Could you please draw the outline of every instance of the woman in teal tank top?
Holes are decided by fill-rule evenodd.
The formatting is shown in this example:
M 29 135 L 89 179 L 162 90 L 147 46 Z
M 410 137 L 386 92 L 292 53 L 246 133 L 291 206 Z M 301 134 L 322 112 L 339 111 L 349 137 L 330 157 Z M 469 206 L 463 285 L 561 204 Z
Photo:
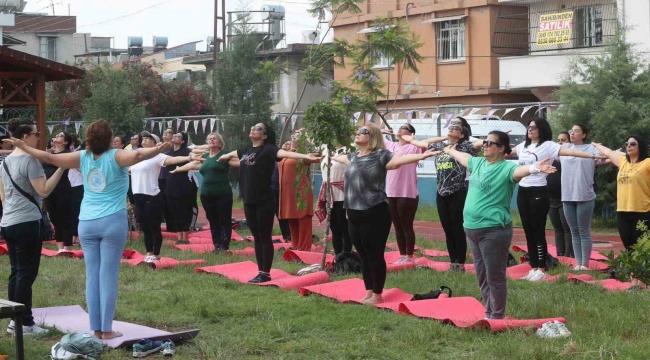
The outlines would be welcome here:
M 84 196 L 81 206 L 79 228 L 79 236 L 84 254 L 86 269 L 86 300 L 90 321 L 90 327 L 96 337 L 102 339 L 110 339 L 123 335 L 111 329 L 117 300 L 119 267 L 128 232 L 126 205 L 126 195 L 128 188 L 127 167 L 151 158 L 171 148 L 170 143 L 160 143 L 156 147 L 134 151 L 111 149 L 113 133 L 109 123 L 104 120 L 97 120 L 88 126 L 86 134 L 86 150 L 71 153 L 54 155 L 28 146 L 19 139 L 9 140 L 12 144 L 38 159 L 63 169 L 80 168 L 83 178 Z

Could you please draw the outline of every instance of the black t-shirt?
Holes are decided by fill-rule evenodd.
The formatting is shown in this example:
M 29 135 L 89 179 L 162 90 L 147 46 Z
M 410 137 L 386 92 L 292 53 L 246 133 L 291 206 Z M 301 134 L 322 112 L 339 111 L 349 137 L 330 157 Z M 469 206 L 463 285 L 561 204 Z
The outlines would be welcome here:
M 560 161 L 555 161 L 551 164 L 557 168 L 557 172 L 548 175 L 546 179 L 547 181 L 547 191 L 549 198 L 558 200 L 561 199 L 561 165 Z
M 273 200 L 273 192 L 271 186 L 271 180 L 276 162 L 282 159 L 277 158 L 278 147 L 270 144 L 265 144 L 256 148 L 250 145 L 237 151 L 238 158 L 240 159 L 240 169 L 239 190 L 240 196 L 245 204 L 255 204 Z
M 190 196 L 193 192 L 193 187 L 197 186 L 190 179 L 187 172 L 175 173 L 168 173 L 188 163 L 186 162 L 180 164 L 165 166 L 168 172 L 165 193 L 169 196 L 179 197 Z M 165 154 L 172 157 L 183 156 L 187 157 L 192 151 L 186 147 L 181 147 L 178 151 L 171 150 L 165 153 Z
M 68 176 L 69 169 L 65 169 L 56 187 L 48 197 L 51 200 L 57 198 L 65 199 L 70 196 L 71 190 L 71 185 Z M 47 163 L 43 163 L 42 165 L 47 179 L 53 176 L 58 169 L 58 167 Z M 53 155 L 61 154 L 70 153 L 71 151 L 67 149 Z

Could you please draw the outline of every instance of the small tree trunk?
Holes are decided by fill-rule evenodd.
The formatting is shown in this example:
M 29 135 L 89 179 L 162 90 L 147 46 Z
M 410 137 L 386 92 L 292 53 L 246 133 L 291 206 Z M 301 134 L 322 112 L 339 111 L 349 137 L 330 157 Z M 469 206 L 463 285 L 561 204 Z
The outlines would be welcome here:
M 330 150 L 330 146 L 328 146 L 327 151 L 328 155 L 326 167 L 327 169 L 326 190 L 326 214 L 327 212 L 326 221 L 326 228 L 325 233 L 323 254 L 321 264 L 321 268 L 325 270 L 326 262 L 326 256 L 328 251 L 330 228 L 331 204 L 332 204 L 331 193 L 330 174 L 331 176 L 331 167 L 333 151 Z

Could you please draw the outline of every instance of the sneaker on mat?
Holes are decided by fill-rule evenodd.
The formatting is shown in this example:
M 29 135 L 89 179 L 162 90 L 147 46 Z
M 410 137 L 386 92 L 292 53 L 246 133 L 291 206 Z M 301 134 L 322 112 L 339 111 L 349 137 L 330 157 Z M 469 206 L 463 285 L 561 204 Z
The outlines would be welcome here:
M 49 333 L 49 330 L 47 329 L 42 328 L 37 325 L 34 325 L 30 326 L 23 326 L 23 336 L 34 336 L 45 335 Z M 11 320 L 9 325 L 7 329 L 7 333 L 13 335 L 15 334 L 15 324 L 13 320 Z
M 521 278 L 521 280 L 529 280 L 536 272 L 536 270 L 532 269 L 531 269 L 527 275 Z
M 149 355 L 162 350 L 163 348 L 161 341 L 154 341 L 147 339 L 143 339 L 133 345 L 133 357 L 138 358 L 145 357 Z
M 408 258 L 404 255 L 402 255 L 394 262 L 392 263 L 395 264 L 401 264 L 406 262 L 406 258 Z
M 175 345 L 171 340 L 167 339 L 163 340 L 162 341 L 162 352 L 163 356 L 174 356 L 175 354 Z
M 415 258 L 412 256 L 407 256 L 406 255 L 404 263 L 405 262 L 406 263 L 415 263 Z
M 579 271 L 581 270 L 581 266 L 579 265 L 577 265 L 573 268 L 571 269 L 574 271 Z
M 541 270 L 536 270 L 534 274 L 528 279 L 528 281 L 533 282 L 540 282 L 546 279 L 547 274 Z
M 264 283 L 270 281 L 271 281 L 271 277 L 269 274 L 261 272 L 259 272 L 257 276 L 254 278 L 248 281 L 248 283 L 255 284 L 260 283 Z
M 590 269 L 586 266 L 581 266 L 580 269 L 582 271 L 589 271 L 592 269 Z
M 72 252 L 70 250 L 62 249 L 58 249 L 58 253 L 57 251 L 58 254 L 63 253 L 68 253 Z
M 150 263 L 152 260 L 151 261 L 152 257 L 151 255 L 147 255 L 144 260 L 145 263 Z

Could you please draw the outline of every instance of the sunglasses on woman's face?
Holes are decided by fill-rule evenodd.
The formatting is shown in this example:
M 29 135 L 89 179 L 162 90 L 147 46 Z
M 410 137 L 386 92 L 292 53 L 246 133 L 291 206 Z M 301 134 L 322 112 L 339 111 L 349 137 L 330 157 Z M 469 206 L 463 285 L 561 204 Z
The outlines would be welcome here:
M 460 131 L 461 129 L 461 127 L 459 126 L 450 126 L 449 125 L 448 130 L 452 131 L 450 130 L 455 130 Z
M 527 130 L 530 131 L 534 131 L 538 129 L 538 127 L 533 125 L 529 126 L 528 126 Z
M 264 132 L 264 128 L 262 126 L 256 125 L 251 127 L 251 131 L 260 131 Z
M 638 143 L 636 142 L 625 142 L 625 146 L 628 147 L 634 147 L 638 145 Z
M 491 147 L 493 145 L 500 146 L 503 145 L 498 142 L 493 141 L 489 140 L 484 140 L 483 145 L 483 147 Z
M 369 129 L 363 128 L 356 132 L 358 133 L 355 134 L 360 135 L 369 135 L 370 133 Z
M 403 130 L 405 130 L 409 132 L 411 132 L 411 129 L 407 126 L 402 126 L 398 129 Z

